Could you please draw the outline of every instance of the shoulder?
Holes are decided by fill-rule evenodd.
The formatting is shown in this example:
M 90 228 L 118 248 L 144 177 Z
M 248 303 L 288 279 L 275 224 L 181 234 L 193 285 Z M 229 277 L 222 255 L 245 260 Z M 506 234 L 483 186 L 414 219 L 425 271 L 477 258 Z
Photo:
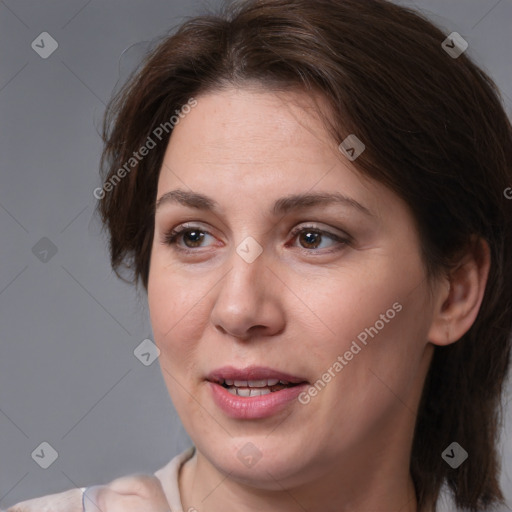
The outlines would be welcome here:
M 28 500 L 18 503 L 7 509 L 7 512 L 82 512 L 82 490 L 77 488 L 63 492 L 44 496 Z
M 6 512 L 82 512 L 82 501 L 83 489 L 77 488 L 63 492 L 47 495 L 17 503 L 6 510 Z M 179 471 L 184 462 L 193 456 L 196 447 L 192 446 L 176 456 L 167 464 L 155 472 L 154 475 L 161 483 L 169 503 L 179 501 L 179 494 L 178 479 Z

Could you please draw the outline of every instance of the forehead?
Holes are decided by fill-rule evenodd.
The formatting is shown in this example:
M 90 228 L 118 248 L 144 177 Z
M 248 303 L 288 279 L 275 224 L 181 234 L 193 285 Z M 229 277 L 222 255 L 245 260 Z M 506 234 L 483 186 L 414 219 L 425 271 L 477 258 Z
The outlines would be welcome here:
M 175 127 L 167 147 L 159 179 L 157 197 L 173 189 L 187 189 L 217 198 L 221 204 L 230 204 L 233 209 L 246 208 L 250 205 L 263 205 L 285 195 L 319 191 L 340 193 L 353 198 L 361 203 L 372 202 L 377 191 L 382 198 L 381 185 L 361 175 L 338 148 L 338 144 L 327 131 L 320 109 L 325 106 L 321 99 L 297 91 L 277 92 L 265 91 L 261 89 L 232 89 L 210 93 L 197 97 L 197 106 L 181 119 Z
M 313 98 L 298 92 L 270 92 L 261 90 L 229 89 L 231 90 L 210 93 L 197 98 L 197 106 L 176 125 L 169 144 L 169 156 L 174 159 L 181 157 L 176 152 L 193 151 L 195 158 L 216 165 L 225 165 L 231 163 L 257 165 L 270 160 L 277 162 L 285 160 L 300 161 L 305 157 L 310 161 L 317 161 L 320 154 L 330 148 L 332 153 L 335 143 L 328 137 Z

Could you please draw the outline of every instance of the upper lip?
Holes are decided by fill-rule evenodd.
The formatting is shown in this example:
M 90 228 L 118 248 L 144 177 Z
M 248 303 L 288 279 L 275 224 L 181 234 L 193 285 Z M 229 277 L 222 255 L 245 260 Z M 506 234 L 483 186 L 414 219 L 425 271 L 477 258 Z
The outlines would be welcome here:
M 226 380 L 248 381 L 253 380 L 276 379 L 296 384 L 304 382 L 308 382 L 303 377 L 296 376 L 277 370 L 268 367 L 256 366 L 251 366 L 241 369 L 231 366 L 226 366 L 213 370 L 205 379 L 209 381 L 221 383 Z

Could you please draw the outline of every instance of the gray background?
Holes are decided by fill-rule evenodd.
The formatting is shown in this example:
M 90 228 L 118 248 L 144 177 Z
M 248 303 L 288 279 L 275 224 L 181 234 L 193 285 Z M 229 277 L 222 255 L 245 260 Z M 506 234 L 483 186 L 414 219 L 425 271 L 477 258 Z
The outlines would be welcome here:
M 133 46 L 119 61 L 123 50 L 140 41 L 149 41 L 178 25 L 184 18 L 213 8 L 221 1 L 129 0 L 54 0 L 50 1 L 0 0 L 0 265 L 0 507 L 5 508 L 21 500 L 83 486 L 106 482 L 133 472 L 154 472 L 190 443 L 170 402 L 157 362 L 145 367 L 134 355 L 133 351 L 151 332 L 143 294 L 138 297 L 133 288 L 117 280 L 109 268 L 105 242 L 93 213 L 94 204 L 93 189 L 100 184 L 97 170 L 101 146 L 98 132 L 104 107 L 120 75 L 123 79 L 145 46 Z M 511 53 L 512 0 L 419 0 L 402 4 L 417 6 L 448 34 L 457 30 L 469 43 L 468 53 L 492 75 L 504 94 L 508 114 L 512 113 L 512 78 Z M 510 504 L 512 500 L 511 412 L 509 407 L 502 441 L 503 467 L 502 481 Z M 33 40 L 46 30 L 60 45 L 50 57 L 44 60 L 30 47 Z M 46 441 L 58 452 L 58 459 L 47 469 L 40 468 L 30 454 Z M 33 251 L 33 247 L 45 236 L 57 249 L 56 254 Z

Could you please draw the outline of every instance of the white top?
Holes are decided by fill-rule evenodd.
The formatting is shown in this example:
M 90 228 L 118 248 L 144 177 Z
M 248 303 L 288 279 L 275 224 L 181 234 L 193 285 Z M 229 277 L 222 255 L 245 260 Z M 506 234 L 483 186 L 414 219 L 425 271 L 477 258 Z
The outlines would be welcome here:
M 171 512 L 183 512 L 183 508 L 179 489 L 178 480 L 179 472 L 183 464 L 193 456 L 195 451 L 195 447 L 191 446 L 183 452 L 177 455 L 166 465 L 153 474 L 159 479 L 162 484 Z

